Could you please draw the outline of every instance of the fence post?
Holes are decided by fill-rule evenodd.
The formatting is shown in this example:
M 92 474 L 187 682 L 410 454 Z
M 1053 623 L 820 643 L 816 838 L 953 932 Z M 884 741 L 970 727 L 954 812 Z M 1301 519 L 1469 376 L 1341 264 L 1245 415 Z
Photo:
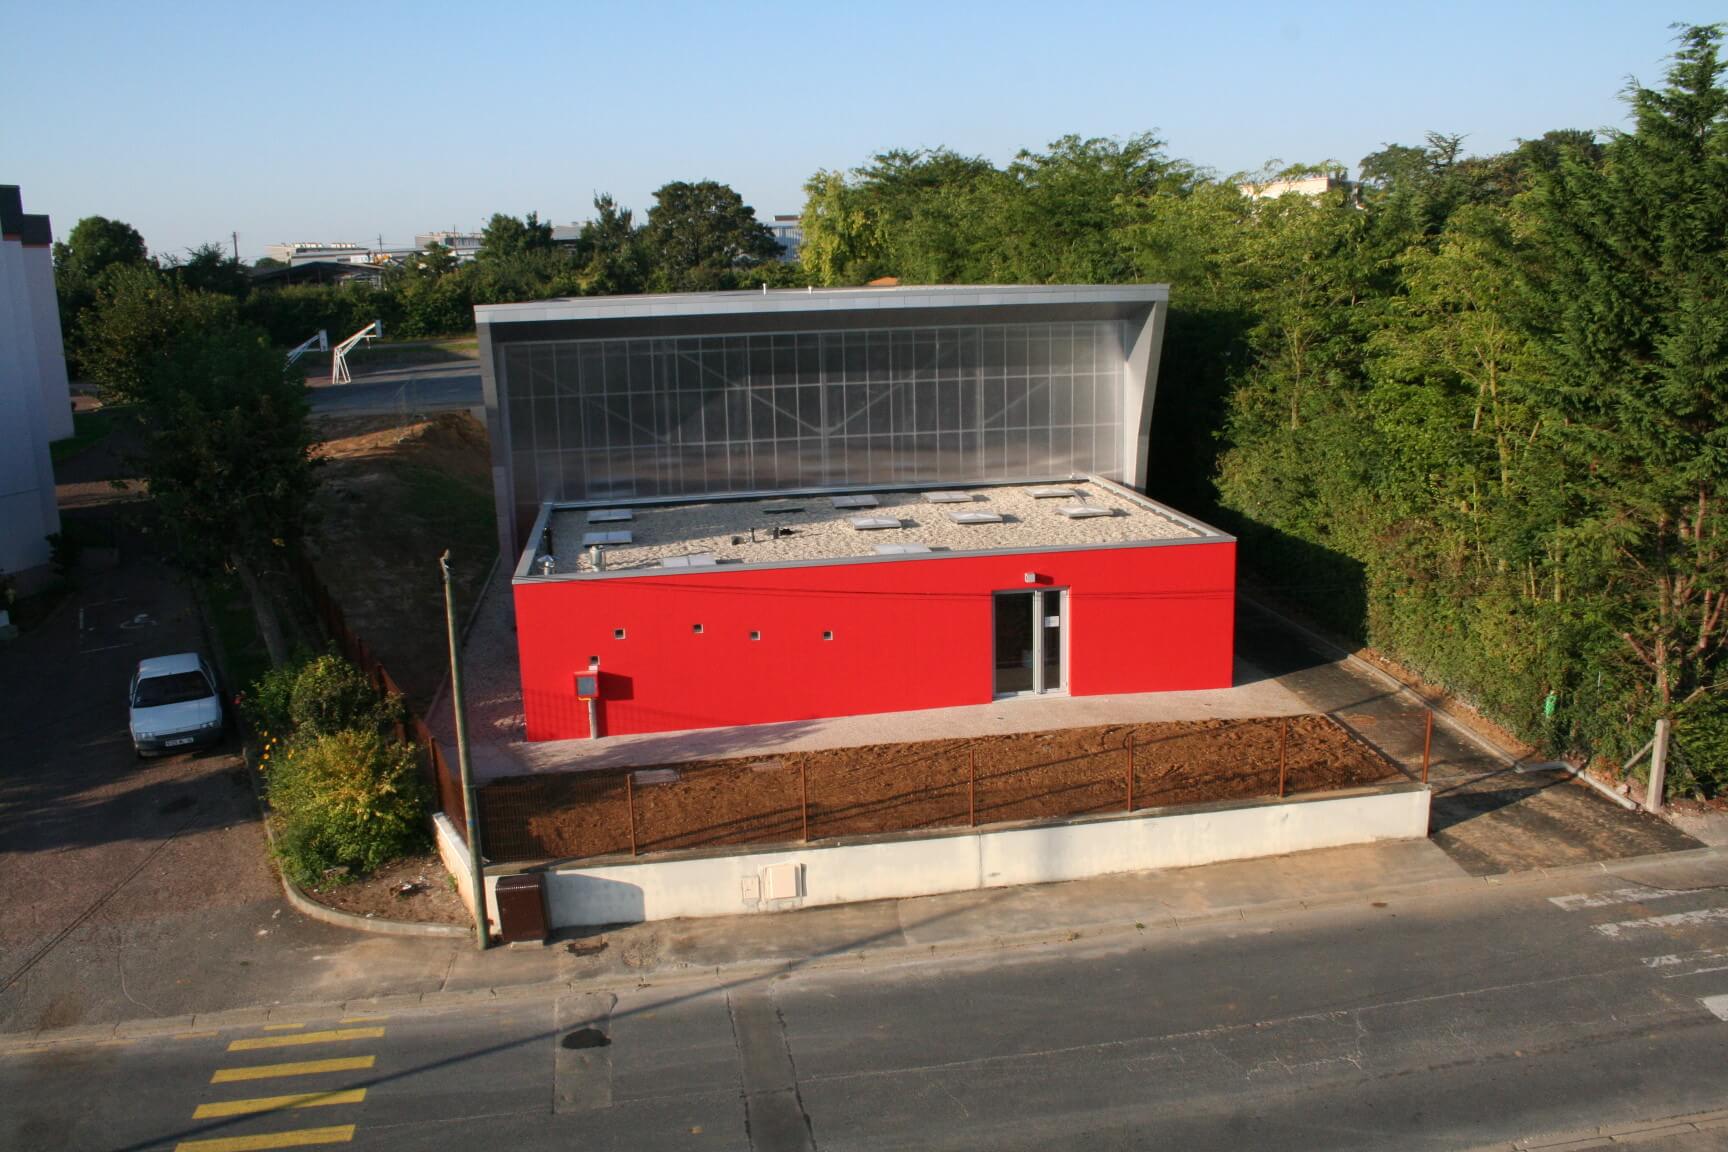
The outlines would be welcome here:
M 1288 716 L 1281 719 L 1279 747 L 1279 799 L 1285 798 L 1286 792 L 1286 771 L 1287 759 L 1286 752 L 1289 723 Z
M 969 827 L 976 827 L 975 810 L 975 749 L 968 749 L 969 770 L 968 775 L 968 805 Z
M 1430 707 L 1425 714 L 1422 771 L 1422 781 L 1423 785 L 1428 785 L 1431 755 L 1433 720 L 1433 712 Z
M 1656 732 L 1653 741 L 1645 807 L 1652 812 L 1659 812 L 1663 806 L 1665 785 L 1666 760 L 1669 746 L 1670 722 L 1666 717 L 1656 720 Z
M 1134 764 L 1135 734 L 1131 731 L 1128 736 L 1127 751 L 1127 813 L 1131 814 L 1134 810 Z
M 801 799 L 802 837 L 803 842 L 808 843 L 808 800 L 806 764 L 801 760 L 799 766 Z
M 626 795 L 630 850 L 633 857 L 637 855 L 636 829 L 634 819 L 633 790 L 633 772 L 626 771 L 625 775 L 626 785 Z

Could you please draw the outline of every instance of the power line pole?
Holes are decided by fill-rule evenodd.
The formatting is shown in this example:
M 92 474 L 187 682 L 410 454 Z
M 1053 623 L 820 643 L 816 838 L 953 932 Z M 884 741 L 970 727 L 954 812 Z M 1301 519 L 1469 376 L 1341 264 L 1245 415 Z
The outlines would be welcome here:
M 237 263 L 239 260 L 237 235 L 237 231 L 231 232 L 234 258 Z
M 451 694 L 454 713 L 460 779 L 463 795 L 478 948 L 483 951 L 489 947 L 489 927 L 476 795 L 472 779 L 461 672 L 460 645 L 454 602 L 448 548 L 439 560 L 443 580 L 447 627 L 451 666 Z

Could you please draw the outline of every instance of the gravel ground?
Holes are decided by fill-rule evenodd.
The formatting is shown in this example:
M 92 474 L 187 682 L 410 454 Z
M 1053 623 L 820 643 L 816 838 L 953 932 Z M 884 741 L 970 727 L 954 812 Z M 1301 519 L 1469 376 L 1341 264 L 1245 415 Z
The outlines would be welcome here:
M 873 493 L 877 507 L 835 508 L 829 495 L 636 507 L 629 522 L 590 522 L 590 509 L 559 509 L 551 519 L 556 572 L 591 571 L 581 540 L 587 533 L 602 531 L 629 531 L 633 541 L 605 549 L 608 570 L 654 567 L 663 559 L 706 552 L 723 562 L 777 563 L 875 555 L 877 545 L 921 544 L 937 550 L 964 551 L 1095 545 L 1169 539 L 1201 539 L 1200 531 L 1155 503 L 1095 481 L 968 488 L 969 503 L 928 503 L 920 490 Z M 860 515 L 898 520 L 900 528 L 859 531 L 849 522 Z M 994 513 L 1004 517 L 1000 523 L 960 524 L 950 518 L 955 513 Z M 1075 520 L 1061 515 L 1059 509 L 1078 505 L 1107 510 L 1112 514 Z M 1035 498 L 1031 493 L 1039 487 L 1074 490 L 1076 498 Z M 790 534 L 771 536 L 776 529 L 791 529 Z M 801 511 L 767 512 L 776 506 Z

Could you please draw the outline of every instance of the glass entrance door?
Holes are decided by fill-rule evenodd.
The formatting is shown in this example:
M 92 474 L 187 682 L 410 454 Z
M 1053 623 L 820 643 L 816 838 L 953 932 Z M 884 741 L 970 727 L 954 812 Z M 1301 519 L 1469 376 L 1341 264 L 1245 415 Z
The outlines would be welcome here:
M 1065 594 L 1061 589 L 1042 589 L 1037 591 L 996 593 L 994 597 L 994 689 L 996 696 L 1005 696 L 1059 692 L 1065 690 Z

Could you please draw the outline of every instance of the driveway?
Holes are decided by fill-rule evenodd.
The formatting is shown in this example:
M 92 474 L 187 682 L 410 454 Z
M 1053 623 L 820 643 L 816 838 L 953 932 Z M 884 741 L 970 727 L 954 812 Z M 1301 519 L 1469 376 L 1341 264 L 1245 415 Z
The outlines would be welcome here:
M 1441 723 L 1435 723 L 1429 776 L 1433 789 L 1430 830 L 1433 841 L 1470 874 L 1483 875 L 1629 857 L 1700 847 L 1699 842 L 1658 817 L 1621 808 L 1561 771 L 1533 762 L 1507 762 Z M 1238 599 L 1237 657 L 1277 680 L 1313 710 L 1329 713 L 1418 775 L 1422 760 L 1422 709 L 1416 701 L 1245 596 Z
M 38 628 L 0 649 L 0 887 L 7 897 L 0 923 L 0 1033 L 173 1011 L 188 995 L 249 977 L 254 966 L 269 966 L 285 938 L 342 936 L 288 912 L 267 857 L 259 816 L 241 760 L 233 747 L 144 761 L 136 760 L 127 732 L 126 687 L 134 663 L 143 656 L 206 648 L 193 602 L 182 583 L 132 536 L 123 536 L 119 566 L 91 576 Z

